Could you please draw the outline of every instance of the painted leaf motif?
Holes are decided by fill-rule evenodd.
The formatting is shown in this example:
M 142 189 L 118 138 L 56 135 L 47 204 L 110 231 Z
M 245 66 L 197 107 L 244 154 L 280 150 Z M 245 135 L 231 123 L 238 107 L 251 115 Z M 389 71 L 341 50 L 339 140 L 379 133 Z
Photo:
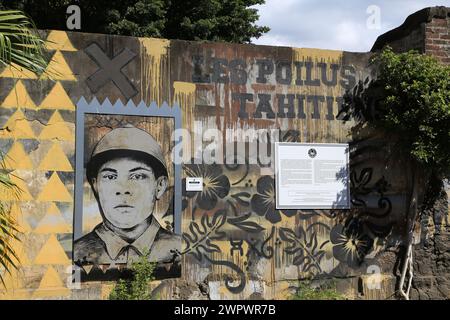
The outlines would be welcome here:
M 317 232 L 313 232 L 315 233 L 312 233 L 310 237 L 310 241 L 308 242 L 307 246 L 310 247 L 312 252 L 314 252 L 316 250 L 318 242 L 317 239 Z
M 307 220 L 315 216 L 319 215 L 319 213 L 317 211 L 313 210 L 303 210 L 299 212 L 301 213 L 297 215 L 300 220 Z
M 297 232 L 288 228 L 280 228 L 279 232 L 280 238 L 289 245 L 284 250 L 288 255 L 293 255 L 293 264 L 301 267 L 302 272 L 312 272 L 315 270 L 320 273 L 321 271 L 320 262 L 326 251 L 317 249 L 322 247 L 328 240 L 319 246 L 319 242 L 315 228 L 322 226 L 329 227 L 320 223 L 314 223 L 308 227 L 306 233 L 300 225 L 297 229 Z
M 236 194 L 231 195 L 232 198 L 236 200 L 239 204 L 244 206 L 248 206 L 250 205 L 250 201 L 248 200 L 244 200 L 247 199 L 245 198 L 250 199 L 250 193 L 245 192 L 241 192 Z
M 299 251 L 301 252 L 296 256 L 293 259 L 293 264 L 298 266 L 299 265 L 303 264 L 304 261 L 306 257 L 304 256 L 303 251 Z
M 251 221 L 245 221 L 250 218 L 251 214 L 251 212 L 242 216 L 234 218 L 230 218 L 228 219 L 228 223 L 246 232 L 251 233 L 258 233 L 264 230 L 266 229 L 264 228 L 255 222 Z
M 316 255 L 316 259 L 319 261 L 321 260 L 326 253 L 324 250 L 320 250 Z
M 295 243 L 297 238 L 297 236 L 294 232 L 294 231 L 288 228 L 280 228 L 280 238 L 284 241 L 290 242 L 291 243 Z
M 251 212 L 248 213 L 237 217 L 229 218 L 228 221 L 229 223 L 234 224 L 240 223 L 246 220 L 251 216 Z
M 225 210 L 217 210 L 211 218 L 206 214 L 201 217 L 200 224 L 193 220 L 188 228 L 189 232 L 183 233 L 182 237 L 183 237 L 186 246 L 182 253 L 183 254 L 191 253 L 197 260 L 201 261 L 204 253 L 220 252 L 220 248 L 216 245 L 212 243 L 212 240 L 222 239 L 225 233 L 219 230 L 225 223 L 227 214 Z
M 286 248 L 285 247 L 285 252 L 292 255 L 293 254 L 294 254 L 300 250 L 302 249 L 299 247 L 291 246 Z
M 314 266 L 313 259 L 310 257 L 306 257 L 305 262 L 303 266 L 303 270 L 301 271 L 305 272 L 309 272 L 311 268 L 315 267 Z

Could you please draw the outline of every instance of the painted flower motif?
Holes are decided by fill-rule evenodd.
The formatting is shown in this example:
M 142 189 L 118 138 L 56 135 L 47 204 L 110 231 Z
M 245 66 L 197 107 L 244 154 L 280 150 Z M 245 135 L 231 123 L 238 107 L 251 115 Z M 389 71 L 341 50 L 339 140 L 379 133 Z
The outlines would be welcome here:
M 281 221 L 281 216 L 280 212 L 284 214 L 285 216 L 290 217 L 294 216 L 297 212 L 297 210 L 275 210 L 275 197 L 274 180 L 272 176 L 263 176 L 258 179 L 257 184 L 257 193 L 252 196 L 251 201 L 251 206 L 253 211 L 260 216 L 263 216 L 273 224 L 277 223 Z
M 212 165 L 186 165 L 185 168 L 186 172 L 189 177 L 203 177 L 203 192 L 186 192 L 184 187 L 183 190 L 183 195 L 189 198 L 196 197 L 195 201 L 199 208 L 206 210 L 211 210 L 216 206 L 219 198 L 222 199 L 226 197 L 230 190 L 230 183 L 228 178 L 223 174 L 222 169 L 219 165 L 214 164 Z M 183 179 L 183 185 L 185 185 L 185 179 Z
M 356 268 L 360 266 L 363 261 L 365 256 L 372 250 L 373 240 L 367 235 L 362 232 L 362 226 L 361 222 L 351 218 L 345 225 L 338 224 L 333 227 L 330 233 L 330 239 L 333 245 L 333 256 L 338 260 L 346 264 L 352 268 Z

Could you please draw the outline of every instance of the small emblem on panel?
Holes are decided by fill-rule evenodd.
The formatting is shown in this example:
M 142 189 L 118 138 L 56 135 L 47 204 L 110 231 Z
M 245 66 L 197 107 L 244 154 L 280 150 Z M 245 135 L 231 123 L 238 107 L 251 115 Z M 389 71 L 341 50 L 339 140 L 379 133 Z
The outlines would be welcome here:
M 312 148 L 308 150 L 308 155 L 312 158 L 316 157 L 317 153 L 316 149 Z

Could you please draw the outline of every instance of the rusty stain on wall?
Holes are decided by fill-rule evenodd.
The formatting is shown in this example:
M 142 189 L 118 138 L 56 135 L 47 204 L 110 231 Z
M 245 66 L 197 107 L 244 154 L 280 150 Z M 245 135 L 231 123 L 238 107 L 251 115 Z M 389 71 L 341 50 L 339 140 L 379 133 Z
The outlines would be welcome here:
M 170 44 L 170 40 L 161 39 L 139 38 L 140 47 L 141 71 L 141 86 L 140 95 L 142 100 L 148 104 L 153 101 L 157 101 L 157 105 L 162 105 L 163 101 L 168 101 L 168 91 L 170 91 L 169 72 L 169 61 L 168 52 Z

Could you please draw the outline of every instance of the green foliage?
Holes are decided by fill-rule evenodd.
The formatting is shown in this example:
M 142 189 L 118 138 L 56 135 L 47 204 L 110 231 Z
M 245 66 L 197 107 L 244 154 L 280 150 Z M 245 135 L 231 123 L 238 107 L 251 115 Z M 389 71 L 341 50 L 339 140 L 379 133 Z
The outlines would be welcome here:
M 44 42 L 35 31 L 33 22 L 21 12 L 16 10 L 0 10 L 0 68 L 8 65 L 14 63 L 20 67 L 38 74 L 44 72 L 48 62 L 44 59 L 43 51 Z M 17 268 L 19 261 L 10 240 L 19 240 L 17 236 L 19 232 L 16 227 L 16 222 L 10 216 L 11 203 L 0 202 L 0 281 L 4 286 L 4 277 L 6 273 L 10 273 L 12 268 Z M 4 155 L 0 153 L 0 192 L 5 193 L 9 193 L 18 198 L 21 191 L 12 181 L 9 174 L 5 169 L 3 160 Z
M 151 292 L 149 287 L 149 283 L 154 280 L 154 270 L 156 266 L 156 263 L 148 261 L 148 253 L 144 253 L 137 261 L 132 262 L 131 270 L 133 274 L 132 279 L 126 280 L 121 279 L 119 280 L 110 294 L 109 299 L 112 300 L 151 300 Z
M 382 129 L 397 140 L 400 150 L 426 170 L 436 173 L 443 178 L 450 177 L 450 67 L 439 64 L 435 58 L 413 52 L 396 54 L 389 47 L 379 54 L 375 55 L 371 63 L 377 70 L 376 79 L 358 84 L 353 91 L 345 95 L 342 110 L 346 120 L 353 118 L 360 124 L 366 124 L 377 129 Z
M 268 27 L 255 25 L 259 17 L 257 10 L 251 6 L 265 3 L 265 0 L 129 0 L 81 0 L 77 2 L 81 9 L 81 31 L 88 32 L 114 34 L 147 37 L 160 37 L 170 39 L 221 41 L 241 43 L 249 43 L 252 37 L 258 38 L 263 34 L 269 31 Z M 66 29 L 66 7 L 74 1 L 66 0 L 10 0 L 3 6 L 24 10 L 33 18 L 41 29 Z
M 168 10 L 168 19 L 164 36 L 170 39 L 199 40 L 222 41 L 240 43 L 249 43 L 252 37 L 258 38 L 263 34 L 271 30 L 267 27 L 254 25 L 259 17 L 257 10 L 249 7 L 259 4 L 264 4 L 266 0 L 172 0 Z
M 162 37 L 162 33 L 166 20 L 165 16 L 167 11 L 163 0 L 142 0 L 138 1 L 132 1 L 135 3 L 130 3 L 122 12 L 117 9 L 112 9 L 107 11 L 107 24 L 105 29 L 107 33 L 114 34 L 127 35 L 141 37 Z
M 290 299 L 295 300 L 343 300 L 346 298 L 337 292 L 335 283 L 324 284 L 319 287 L 315 288 L 311 286 L 310 282 L 304 281 L 306 282 L 300 282 L 295 295 Z
M 10 211 L 11 207 L 10 203 L 5 203 L 0 201 L 0 281 L 4 286 L 4 280 L 5 272 L 10 273 L 12 268 L 17 268 L 18 263 L 20 262 L 11 244 L 11 240 L 19 240 L 17 236 L 19 233 L 16 227 L 16 221 L 14 221 L 10 215 Z M 0 159 L 0 192 L 4 193 L 7 192 L 18 198 L 21 191 L 11 180 L 4 167 L 4 162 Z M 0 156 L 3 159 L 3 153 Z
M 14 63 L 21 67 L 39 74 L 45 70 L 47 63 L 45 59 L 44 60 L 43 49 L 44 41 L 40 38 L 34 30 L 34 23 L 29 19 L 20 11 L 0 11 L 0 67 Z

